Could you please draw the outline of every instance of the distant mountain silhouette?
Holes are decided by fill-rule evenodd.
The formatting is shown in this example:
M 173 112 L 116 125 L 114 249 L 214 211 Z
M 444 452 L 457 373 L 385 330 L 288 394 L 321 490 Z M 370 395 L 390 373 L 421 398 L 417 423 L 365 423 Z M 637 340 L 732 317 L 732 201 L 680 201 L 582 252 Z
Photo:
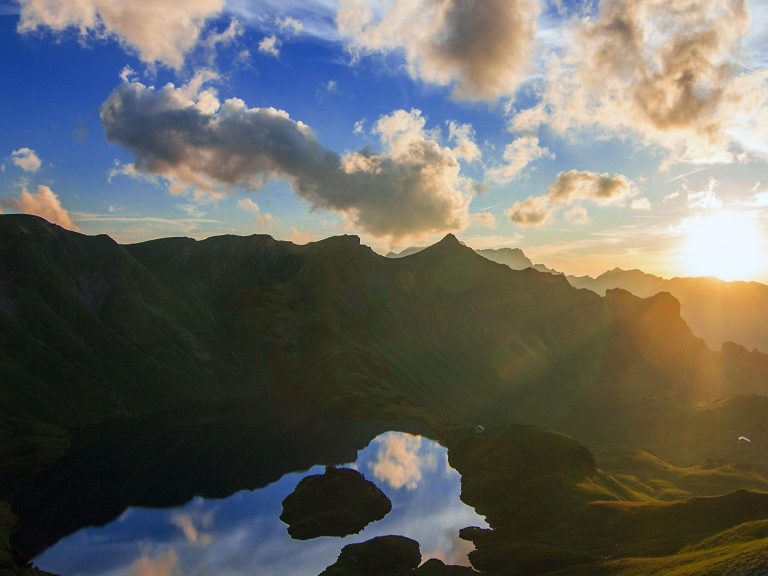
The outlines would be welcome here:
M 517 270 L 522 270 L 528 268 L 533 268 L 540 271 L 555 274 L 562 274 L 541 264 L 534 264 L 524 253 L 520 248 L 501 248 L 499 249 L 486 249 L 474 250 L 480 255 L 492 261 L 506 265 L 512 269 Z M 409 247 L 400 252 L 388 252 L 386 258 L 401 258 L 413 255 L 425 249 L 425 247 Z
M 668 292 L 680 301 L 682 315 L 695 334 L 705 339 L 710 346 L 717 349 L 726 342 L 733 342 L 750 349 L 756 348 L 768 353 L 768 285 L 755 282 L 729 282 L 713 278 L 681 277 L 666 279 L 637 270 L 624 270 L 616 268 L 594 278 L 587 276 L 568 276 L 568 281 L 576 287 L 589 289 L 603 295 L 608 289 L 623 288 L 638 296 L 645 298 L 661 292 Z

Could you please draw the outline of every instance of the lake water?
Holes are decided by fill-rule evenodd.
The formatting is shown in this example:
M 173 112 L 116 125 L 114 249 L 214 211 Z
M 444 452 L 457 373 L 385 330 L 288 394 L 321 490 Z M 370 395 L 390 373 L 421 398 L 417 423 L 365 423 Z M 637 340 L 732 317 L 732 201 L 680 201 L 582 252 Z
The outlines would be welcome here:
M 460 474 L 448 464 L 447 449 L 427 438 L 400 432 L 388 432 L 375 437 L 347 467 L 355 468 L 378 486 L 392 501 L 392 510 L 384 519 L 370 524 L 359 534 L 343 538 L 321 538 L 305 541 L 291 540 L 284 522 L 279 520 L 283 500 L 304 476 L 322 473 L 325 466 L 318 465 L 304 472 L 286 474 L 277 481 L 261 489 L 238 492 L 225 499 L 196 498 L 181 507 L 163 509 L 129 508 L 117 519 L 102 527 L 85 528 L 61 540 L 33 560 L 39 568 L 66 576 L 216 576 L 255 574 L 262 576 L 316 576 L 335 561 L 343 545 L 393 533 L 408 537 L 420 542 L 423 560 L 438 558 L 449 564 L 468 564 L 467 555 L 473 545 L 458 538 L 459 529 L 469 526 L 487 527 L 485 520 L 460 500 Z

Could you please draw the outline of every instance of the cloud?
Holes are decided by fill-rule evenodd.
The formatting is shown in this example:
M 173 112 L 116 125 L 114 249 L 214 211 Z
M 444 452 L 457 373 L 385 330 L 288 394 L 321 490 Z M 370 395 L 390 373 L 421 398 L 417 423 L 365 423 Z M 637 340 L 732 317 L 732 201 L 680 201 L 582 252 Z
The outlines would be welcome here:
M 34 150 L 27 147 L 23 147 L 13 151 L 11 155 L 11 162 L 25 172 L 34 173 L 40 169 L 42 162 Z
M 453 86 L 453 97 L 465 100 L 493 100 L 514 94 L 526 74 L 534 42 L 539 6 L 535 0 L 396 0 L 383 6 L 373 0 L 340 0 L 337 16 L 337 25 L 352 54 L 357 57 L 367 53 L 399 51 L 404 52 L 410 77 L 421 81 L 442 86 Z
M 272 35 L 265 37 L 259 42 L 258 47 L 258 51 L 263 54 L 272 56 L 276 58 L 279 57 L 280 53 L 279 47 L 280 45 L 279 41 L 273 33 Z
M 567 221 L 573 224 L 578 225 L 584 225 L 589 224 L 591 220 L 587 211 L 583 206 L 577 205 L 565 212 L 565 217 Z
M 238 207 L 242 210 L 251 214 L 254 216 L 254 222 L 262 228 L 267 229 L 271 228 L 274 221 L 273 214 L 261 212 L 260 206 L 256 202 L 249 198 L 243 198 L 238 201 Z
M 224 0 L 154 0 L 150 2 L 128 2 L 120 0 L 20 0 L 21 15 L 17 30 L 25 34 L 43 28 L 59 33 L 73 28 L 83 39 L 114 38 L 125 47 L 136 51 L 141 60 L 150 64 L 158 62 L 178 69 L 183 66 L 186 54 L 197 45 L 207 20 L 217 16 L 224 9 Z
M 705 189 L 696 191 L 688 191 L 686 183 L 682 189 L 688 193 L 686 197 L 689 208 L 718 209 L 722 207 L 722 203 L 717 194 L 717 189 L 720 183 L 716 178 L 710 177 L 707 182 L 707 186 Z
M 376 460 L 370 464 L 371 470 L 377 479 L 387 483 L 394 489 L 399 489 L 404 487 L 409 490 L 415 489 L 422 480 L 423 470 L 435 470 L 437 462 L 433 454 L 425 456 L 420 455 L 420 451 L 422 440 L 421 436 L 416 436 L 405 433 L 393 432 L 385 435 L 381 440 Z
M 740 43 L 749 29 L 750 20 L 746 0 L 705 0 L 693 3 L 689 0 L 603 0 L 595 17 L 573 20 L 569 49 L 551 59 L 541 90 L 542 101 L 513 119 L 513 125 L 530 128 L 545 122 L 559 132 L 582 127 L 596 127 L 607 136 L 633 134 L 645 143 L 662 146 L 671 152 L 667 162 L 733 162 L 732 142 L 744 144 L 768 135 L 766 128 L 756 128 L 760 116 L 768 118 L 768 72 L 749 68 L 741 63 Z
M 454 144 L 453 151 L 457 158 L 462 159 L 468 162 L 473 162 L 481 159 L 482 154 L 475 141 L 475 134 L 474 129 L 471 124 L 460 124 L 452 120 L 446 122 L 448 129 L 448 140 Z
M 328 93 L 332 93 L 337 91 L 337 82 L 334 80 L 328 80 L 326 84 L 325 88 Z
M 652 207 L 649 199 L 645 197 L 641 197 L 632 200 L 630 204 L 630 209 L 637 211 L 646 211 L 651 210 Z
M 135 171 L 168 180 L 172 192 L 179 193 L 186 187 L 193 187 L 199 196 L 221 197 L 236 187 L 257 189 L 273 177 L 283 179 L 313 207 L 335 211 L 375 237 L 416 237 L 467 227 L 471 182 L 461 176 L 459 163 L 453 151 L 440 145 L 425 127 L 425 120 L 418 110 L 399 110 L 379 118 L 372 131 L 382 140 L 383 152 L 366 148 L 343 157 L 322 145 L 307 125 L 291 118 L 287 112 L 271 108 L 250 108 L 240 99 L 229 99 L 220 104 L 210 89 L 200 91 L 203 85 L 175 87 L 172 83 L 158 89 L 136 82 L 125 82 L 115 89 L 101 108 L 101 120 L 109 140 L 121 144 L 133 153 Z
M 287 17 L 278 18 L 277 23 L 279 30 L 283 33 L 289 36 L 295 36 L 301 33 L 304 27 L 302 22 L 297 18 L 286 16 Z
M 492 168 L 488 171 L 487 175 L 490 180 L 500 183 L 507 183 L 517 178 L 524 169 L 533 162 L 544 157 L 554 157 L 547 148 L 540 145 L 539 140 L 536 136 L 529 135 L 525 135 L 514 140 L 505 146 L 503 157 L 505 163 Z
M 495 229 L 497 226 L 497 220 L 495 216 L 490 212 L 478 212 L 476 213 L 472 213 L 471 216 L 472 221 L 486 228 L 491 229 Z
M 590 201 L 599 205 L 620 204 L 625 202 L 637 193 L 632 182 L 623 175 L 573 170 L 559 173 L 555 182 L 548 187 L 546 195 L 533 197 L 515 203 L 507 212 L 508 219 L 519 225 L 533 227 L 543 226 L 553 219 L 555 211 L 560 207 L 580 201 Z M 584 216 L 572 210 L 565 217 L 573 223 L 584 223 L 576 222 Z
M 39 185 L 36 192 L 29 192 L 26 187 L 22 188 L 19 198 L 5 199 L 0 202 L 0 207 L 17 211 L 23 213 L 39 216 L 53 223 L 74 231 L 80 230 L 72 221 L 68 212 L 61 204 L 59 199 L 52 189 L 44 185 Z
M 171 515 L 170 521 L 181 530 L 187 542 L 196 546 L 207 546 L 211 541 L 211 535 L 200 530 L 196 525 L 199 521 L 204 527 L 210 525 L 211 520 L 211 516 L 207 515 L 201 518 L 197 518 L 190 514 L 175 513 Z
M 181 576 L 181 573 L 177 566 L 178 562 L 178 558 L 175 551 L 171 550 L 165 554 L 151 558 L 147 555 L 143 555 L 132 564 L 128 573 L 129 576 Z
M 553 213 L 552 209 L 546 196 L 530 197 L 522 201 L 515 202 L 511 208 L 506 213 L 509 220 L 518 225 L 529 227 L 539 227 L 545 225 L 552 219 Z

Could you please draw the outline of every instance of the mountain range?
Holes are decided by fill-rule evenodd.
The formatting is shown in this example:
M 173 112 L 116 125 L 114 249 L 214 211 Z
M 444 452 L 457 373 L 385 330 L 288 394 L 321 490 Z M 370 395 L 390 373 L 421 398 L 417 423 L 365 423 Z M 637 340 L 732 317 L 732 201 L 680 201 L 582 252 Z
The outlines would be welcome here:
M 250 437 L 256 446 L 286 445 L 291 438 L 326 438 L 343 439 L 335 430 L 407 429 L 430 435 L 448 447 L 451 462 L 462 474 L 462 498 L 487 517 L 492 530 L 469 529 L 462 534 L 478 548 L 470 557 L 475 567 L 490 574 L 541 574 L 580 569 L 596 574 L 631 574 L 637 563 L 716 567 L 746 546 L 762 554 L 768 550 L 768 529 L 761 523 L 768 513 L 768 356 L 730 344 L 714 351 L 687 326 L 677 299 L 665 291 L 642 298 L 620 288 L 607 289 L 605 295 L 573 287 L 563 275 L 507 265 L 529 262 L 519 250 L 492 252 L 505 266 L 476 253 L 450 234 L 436 244 L 400 259 L 379 256 L 353 236 L 335 237 L 302 246 L 264 236 L 163 239 L 123 246 L 106 236 L 84 236 L 31 216 L 0 215 L 0 457 L 0 498 L 11 506 L 0 507 L 0 567 L 26 574 L 17 562 L 86 523 L 103 523 L 130 505 L 159 501 L 159 493 L 179 485 L 178 499 L 203 492 L 196 459 L 225 450 L 198 440 L 200 455 L 185 449 L 182 460 L 164 449 L 209 427 L 215 405 L 252 405 L 258 422 Z M 293 470 L 307 456 L 302 450 L 295 458 L 265 462 L 228 462 L 227 467 L 256 466 L 258 471 L 236 469 L 238 481 L 212 492 L 240 489 Z M 337 447 L 344 455 L 365 439 L 364 434 Z M 751 437 L 755 445 L 746 452 L 735 443 L 740 434 Z M 488 432 L 479 438 L 470 431 L 480 422 Z M 164 479 L 156 485 L 148 480 L 154 472 Z M 9 538 L 18 515 L 18 534 Z M 149 432 L 169 425 L 173 432 Z
M 577 288 L 585 288 L 604 296 L 609 289 L 620 288 L 642 298 L 648 298 L 662 292 L 670 293 L 680 302 L 682 316 L 696 335 L 704 339 L 711 348 L 718 349 L 725 343 L 735 344 L 753 350 L 768 351 L 768 324 L 763 319 L 768 316 L 768 285 L 758 282 L 726 281 L 711 277 L 678 277 L 667 279 L 635 269 L 629 270 L 615 268 L 596 277 L 567 275 L 568 283 Z M 517 270 L 531 268 L 555 274 L 562 274 L 542 264 L 534 264 L 520 248 L 477 249 L 476 252 L 484 257 Z M 389 252 L 386 257 L 394 258 L 408 256 L 424 248 L 412 247 L 398 253 Z

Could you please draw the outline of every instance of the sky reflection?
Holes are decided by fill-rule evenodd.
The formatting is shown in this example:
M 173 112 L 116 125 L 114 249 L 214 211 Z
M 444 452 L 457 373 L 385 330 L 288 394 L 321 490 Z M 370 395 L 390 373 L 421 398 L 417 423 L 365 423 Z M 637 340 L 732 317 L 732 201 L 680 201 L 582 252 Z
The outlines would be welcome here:
M 486 526 L 484 519 L 460 500 L 460 475 L 448 465 L 446 449 L 429 439 L 398 432 L 389 432 L 376 437 L 349 465 L 377 484 L 392 501 L 393 509 L 384 519 L 369 525 L 359 534 L 344 538 L 322 538 L 306 541 L 291 540 L 284 523 L 279 520 L 282 501 L 305 475 L 323 473 L 324 467 L 318 465 L 305 472 L 288 474 L 269 486 L 253 491 L 242 491 L 222 500 L 194 499 L 183 506 L 172 509 L 129 508 L 118 519 L 103 527 L 86 528 L 62 540 L 34 560 L 38 567 L 66 576 L 221 576 L 258 573 L 263 576 L 315 576 L 334 561 L 344 545 L 388 534 L 400 534 L 420 542 L 423 560 L 435 557 L 452 564 L 468 564 L 466 555 L 473 545 L 458 539 L 458 531 L 465 526 Z

